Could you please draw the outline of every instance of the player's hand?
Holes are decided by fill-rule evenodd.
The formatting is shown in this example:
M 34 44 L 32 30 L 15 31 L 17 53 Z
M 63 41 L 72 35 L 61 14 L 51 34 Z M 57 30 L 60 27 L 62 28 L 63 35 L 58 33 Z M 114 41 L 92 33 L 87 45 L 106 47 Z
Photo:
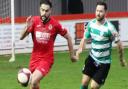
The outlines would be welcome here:
M 78 49 L 76 52 L 76 56 L 78 60 L 79 58 L 80 53 L 82 53 L 82 49 Z
M 121 59 L 123 60 L 120 60 L 120 63 L 122 67 L 124 67 L 128 65 L 125 59 Z
M 71 61 L 73 62 L 77 62 L 78 60 L 78 58 L 77 57 L 73 55 L 72 57 L 71 55 Z
M 33 21 L 32 16 L 28 16 L 30 17 L 27 17 L 26 22 L 27 28 L 31 27 L 33 23 Z

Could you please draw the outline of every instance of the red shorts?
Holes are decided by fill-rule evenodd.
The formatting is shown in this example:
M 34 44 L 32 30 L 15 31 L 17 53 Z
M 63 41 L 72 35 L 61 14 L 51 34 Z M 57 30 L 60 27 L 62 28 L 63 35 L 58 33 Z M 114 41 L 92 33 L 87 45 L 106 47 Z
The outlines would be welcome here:
M 41 72 L 43 76 L 47 75 L 50 70 L 52 66 L 52 63 L 50 63 L 46 61 L 39 61 L 41 62 L 31 63 L 30 64 L 30 71 L 33 73 L 36 69 L 40 71 Z

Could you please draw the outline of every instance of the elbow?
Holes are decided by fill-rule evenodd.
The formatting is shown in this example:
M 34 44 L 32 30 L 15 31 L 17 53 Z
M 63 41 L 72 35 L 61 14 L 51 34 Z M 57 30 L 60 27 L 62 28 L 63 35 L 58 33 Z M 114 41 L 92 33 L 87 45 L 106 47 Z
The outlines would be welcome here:
M 23 40 L 25 38 L 21 37 L 20 36 L 20 40 Z
M 20 38 L 20 40 L 22 40 L 30 33 L 26 31 L 23 33 L 22 34 Z
M 68 34 L 64 35 L 64 38 L 68 40 L 71 40 L 72 39 L 70 35 L 67 33 Z

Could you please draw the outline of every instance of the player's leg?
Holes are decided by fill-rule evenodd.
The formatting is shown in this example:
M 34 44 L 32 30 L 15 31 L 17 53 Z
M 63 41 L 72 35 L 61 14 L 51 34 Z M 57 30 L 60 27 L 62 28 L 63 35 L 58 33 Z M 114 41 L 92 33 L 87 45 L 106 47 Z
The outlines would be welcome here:
M 30 85 L 31 88 L 29 89 L 39 89 L 39 83 L 40 81 L 43 77 L 42 73 L 38 70 L 35 70 L 32 75 L 32 79 Z
M 52 66 L 52 63 L 50 63 L 46 61 L 41 61 L 37 64 L 39 65 L 33 66 L 35 65 L 30 65 L 31 70 L 32 69 L 35 69 L 35 71 L 33 72 L 31 84 L 29 85 L 31 85 L 31 89 L 39 89 L 39 84 L 41 79 L 47 75 L 50 70 Z
M 92 80 L 90 85 L 91 87 L 91 89 L 99 89 L 100 87 L 100 85 L 94 80 Z
M 85 65 L 82 72 L 83 72 L 82 82 L 81 87 L 80 89 L 88 89 L 88 85 L 90 81 L 90 80 L 94 74 L 96 69 L 95 70 L 95 66 L 93 62 L 95 61 L 90 57 L 92 56 L 88 56 L 86 60 L 85 61 Z
M 91 89 L 100 89 L 101 85 L 103 85 L 104 84 L 108 74 L 110 68 L 110 64 L 101 64 L 97 66 L 97 70 L 94 76 L 93 77 L 93 78 L 90 85 L 91 85 Z
M 88 89 L 88 84 L 90 80 L 90 77 L 84 74 L 83 75 L 81 85 L 80 89 Z

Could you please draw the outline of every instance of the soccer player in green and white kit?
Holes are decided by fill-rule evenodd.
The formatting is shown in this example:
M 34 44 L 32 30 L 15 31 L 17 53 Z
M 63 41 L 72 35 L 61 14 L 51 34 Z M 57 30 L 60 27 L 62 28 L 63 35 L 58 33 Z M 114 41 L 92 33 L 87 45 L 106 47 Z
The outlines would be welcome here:
M 97 17 L 89 22 L 85 31 L 84 37 L 82 39 L 80 43 L 80 45 L 76 53 L 76 55 L 79 59 L 79 55 L 82 51 L 88 39 L 90 39 L 92 40 L 91 44 L 91 48 L 90 53 L 86 60 L 85 61 L 85 65 L 82 72 L 83 72 L 82 83 L 81 88 L 79 89 L 88 89 L 88 85 L 90 81 L 91 79 L 91 81 L 90 85 L 91 89 L 99 89 L 104 83 L 109 71 L 111 63 L 111 53 L 112 41 L 116 41 L 114 42 L 117 43 L 118 46 L 117 47 L 119 48 L 120 60 L 122 66 L 125 66 L 126 64 L 125 60 L 123 58 L 123 52 L 121 43 L 119 39 L 119 35 L 114 26 L 105 18 L 107 10 L 107 6 L 105 2 L 100 2 L 102 1 L 98 2 L 97 2 L 95 14 L 96 16 Z

